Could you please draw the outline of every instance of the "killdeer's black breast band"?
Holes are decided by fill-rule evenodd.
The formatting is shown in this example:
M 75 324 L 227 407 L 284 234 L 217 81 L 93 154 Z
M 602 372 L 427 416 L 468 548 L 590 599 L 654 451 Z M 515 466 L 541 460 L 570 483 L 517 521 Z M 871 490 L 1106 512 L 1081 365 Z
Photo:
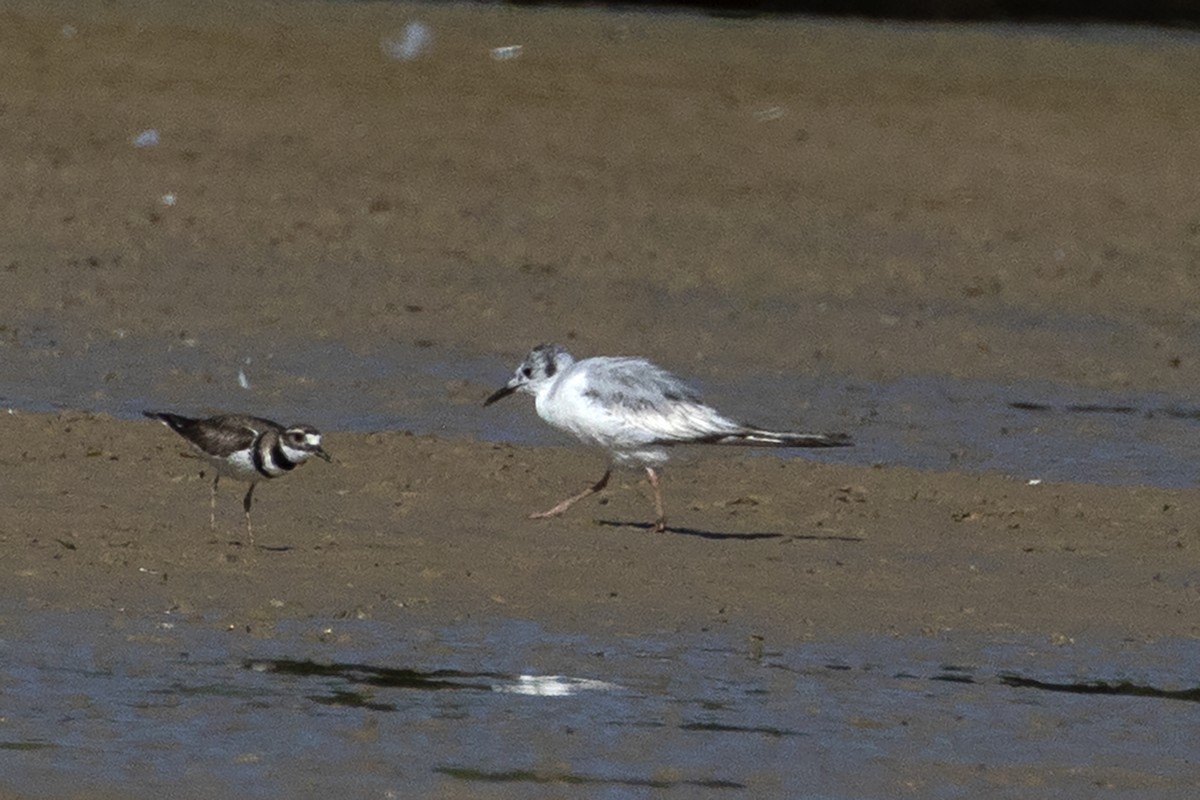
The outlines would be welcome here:
M 273 466 L 284 471 L 291 471 L 297 466 L 297 462 L 290 460 L 282 446 L 281 440 L 277 437 L 270 451 L 270 455 Z
M 266 456 L 264 445 L 264 434 L 260 434 L 253 443 L 251 450 L 252 463 L 256 471 L 268 478 L 272 477 L 266 466 L 265 460 Z

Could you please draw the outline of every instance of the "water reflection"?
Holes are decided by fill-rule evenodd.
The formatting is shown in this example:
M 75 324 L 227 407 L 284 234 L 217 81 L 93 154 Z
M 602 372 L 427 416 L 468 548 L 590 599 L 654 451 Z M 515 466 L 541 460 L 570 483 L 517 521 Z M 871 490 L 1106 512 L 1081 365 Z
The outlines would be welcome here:
M 0 360 L 0 403 L 32 410 L 88 409 L 136 420 L 147 406 L 191 411 L 245 410 L 284 421 L 307 421 L 325 430 L 362 431 L 392 429 L 540 445 L 571 442 L 540 422 L 526 405 L 480 408 L 489 388 L 507 373 L 508 366 L 472 353 L 401 345 L 366 352 L 327 340 L 247 353 L 242 346 L 220 341 L 190 342 L 129 336 L 67 345 L 60 336 L 24 338 Z M 713 405 L 768 427 L 852 431 L 858 446 L 815 455 L 803 451 L 771 450 L 770 455 L 847 463 L 901 465 L 940 470 L 999 471 L 1024 479 L 1184 487 L 1196 483 L 1192 444 L 1200 412 L 1187 398 L 1140 392 L 1104 393 L 1039 382 L 1004 385 L 933 375 L 914 376 L 879 384 L 831 376 L 731 374 L 726 381 L 702 386 Z
M 432 690 L 465 690 L 488 691 L 549 697 L 566 697 L 585 691 L 614 691 L 621 687 L 603 681 L 557 675 L 512 675 L 501 673 L 464 672 L 456 670 L 438 670 L 426 671 L 380 667 L 363 664 L 319 664 L 310 660 L 280 659 L 248 660 L 244 666 L 255 671 L 306 677 L 332 677 L 349 684 L 362 684 L 374 687 Z M 338 696 L 350 697 L 353 693 L 337 689 Z
M 1069 646 L 981 637 L 911 638 L 866 637 L 803 643 L 766 643 L 759 637 L 708 634 L 639 639 L 554 635 L 525 620 L 488 619 L 435 630 L 414 628 L 408 620 L 280 620 L 268 635 L 251 635 L 202 618 L 137 619 L 116 614 L 13 611 L 0 620 L 0 786 L 17 793 L 68 793 L 83 785 L 125 797 L 280 797 L 335 791 L 357 796 L 413 796 L 446 791 L 451 786 L 521 785 L 522 797 L 567 791 L 582 797 L 610 797 L 609 792 L 685 788 L 689 797 L 744 789 L 759 797 L 791 797 L 797 785 L 828 798 L 890 797 L 908 779 L 956 788 L 948 797 L 990 786 L 1014 766 L 1033 771 L 1047 790 L 1081 791 L 1119 766 L 1122 785 L 1168 792 L 1193 785 L 1192 741 L 1177 733 L 1195 724 L 1200 642 L 1182 639 L 1143 643 L 1099 639 Z

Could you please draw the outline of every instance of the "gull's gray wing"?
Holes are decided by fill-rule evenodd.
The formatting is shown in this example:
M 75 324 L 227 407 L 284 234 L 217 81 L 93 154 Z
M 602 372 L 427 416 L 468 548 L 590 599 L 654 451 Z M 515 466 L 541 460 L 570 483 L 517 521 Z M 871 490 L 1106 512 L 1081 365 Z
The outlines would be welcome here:
M 742 427 L 704 404 L 698 391 L 671 373 L 643 359 L 637 358 L 594 358 L 575 363 L 564 383 L 563 391 L 577 395 L 579 403 L 589 409 L 588 423 L 563 420 L 564 425 L 582 438 L 594 440 L 612 447 L 628 447 L 656 443 L 683 442 L 720 433 L 732 433 Z
M 643 413 L 653 410 L 661 412 L 669 405 L 675 403 L 703 404 L 699 392 L 679 378 L 654 364 L 639 358 L 598 358 L 587 364 L 588 387 L 583 390 L 583 395 L 614 409 Z

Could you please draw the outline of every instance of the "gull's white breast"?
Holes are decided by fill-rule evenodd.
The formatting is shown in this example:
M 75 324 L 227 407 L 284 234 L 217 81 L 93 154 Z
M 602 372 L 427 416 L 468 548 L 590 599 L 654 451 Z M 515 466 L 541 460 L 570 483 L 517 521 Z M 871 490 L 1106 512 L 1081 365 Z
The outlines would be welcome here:
M 664 393 L 663 378 L 668 376 L 647 363 L 625 359 L 597 359 L 578 362 L 551 381 L 537 394 L 536 405 L 539 415 L 548 423 L 573 434 L 583 441 L 614 451 L 630 451 L 628 460 L 650 463 L 665 461 L 665 453 L 651 444 L 674 440 L 682 441 L 739 427 L 712 409 L 678 392 Z M 645 385 L 636 381 L 637 370 L 647 370 Z

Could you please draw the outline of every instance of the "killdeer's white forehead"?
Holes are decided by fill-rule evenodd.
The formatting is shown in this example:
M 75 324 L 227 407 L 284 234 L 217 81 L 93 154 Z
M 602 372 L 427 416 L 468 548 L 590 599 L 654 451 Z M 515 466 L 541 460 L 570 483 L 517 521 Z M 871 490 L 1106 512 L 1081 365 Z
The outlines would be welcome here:
M 305 444 L 316 447 L 321 445 L 321 437 L 320 433 L 310 432 L 305 434 L 304 438 Z

